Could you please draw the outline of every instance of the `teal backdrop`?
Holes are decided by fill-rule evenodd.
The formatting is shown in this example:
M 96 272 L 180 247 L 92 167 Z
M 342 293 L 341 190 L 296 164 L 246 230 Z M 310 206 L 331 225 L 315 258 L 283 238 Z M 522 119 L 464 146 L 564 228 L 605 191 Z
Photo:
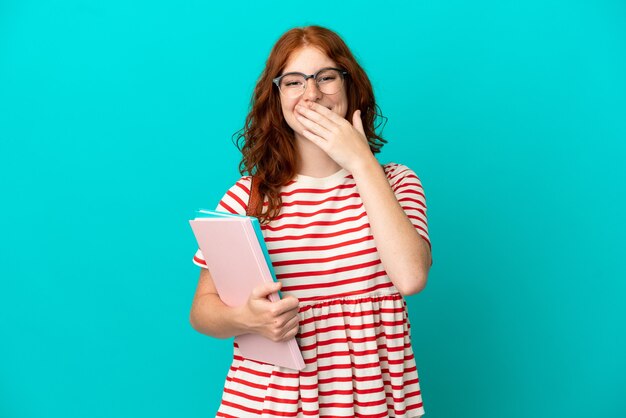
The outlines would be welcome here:
M 243 124 L 253 87 L 273 43 L 287 28 L 310 24 L 325 25 L 341 33 L 371 77 L 380 106 L 389 120 L 383 134 L 389 141 L 379 159 L 406 163 L 418 173 L 425 187 L 434 260 L 426 290 L 408 298 L 414 345 L 428 418 L 625 417 L 626 411 L 626 270 L 624 266 L 626 225 L 626 3 L 621 0 L 434 1 L 232 2 L 138 0 L 80 1 L 3 0 L 0 4 L 0 418 L 214 417 L 231 352 L 231 342 L 199 335 L 187 321 L 199 271 L 191 260 L 197 246 L 187 221 L 197 207 L 213 207 L 238 176 L 239 155 L 230 138 Z

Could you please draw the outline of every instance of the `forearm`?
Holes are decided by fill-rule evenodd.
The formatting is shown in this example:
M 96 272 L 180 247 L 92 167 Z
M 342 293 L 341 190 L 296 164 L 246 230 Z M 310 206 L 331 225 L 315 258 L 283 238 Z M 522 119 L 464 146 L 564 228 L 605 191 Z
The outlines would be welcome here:
M 404 295 L 414 294 L 422 290 L 426 283 L 428 271 L 431 263 L 430 249 L 427 243 L 419 234 L 398 202 L 382 168 L 376 159 L 372 156 L 351 171 L 355 180 L 368 217 L 373 237 L 382 263 L 388 275 L 396 288 Z
M 197 296 L 194 300 L 190 315 L 190 321 L 193 328 L 200 333 L 218 338 L 229 338 L 249 332 L 244 315 L 243 311 L 241 307 L 234 308 L 224 304 L 217 294 L 211 293 Z

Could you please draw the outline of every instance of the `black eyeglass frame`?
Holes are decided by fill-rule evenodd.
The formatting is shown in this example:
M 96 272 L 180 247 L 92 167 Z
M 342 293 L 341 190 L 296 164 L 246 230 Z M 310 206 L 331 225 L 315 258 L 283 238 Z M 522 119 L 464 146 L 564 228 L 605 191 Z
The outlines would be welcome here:
M 280 82 L 285 76 L 294 75 L 300 75 L 304 77 L 305 81 L 305 86 L 302 90 L 303 94 L 306 89 L 307 85 L 306 81 L 311 78 L 313 78 L 317 85 L 317 77 L 321 72 L 329 70 L 333 70 L 338 71 L 341 75 L 343 81 L 348 74 L 348 72 L 342 69 L 331 67 L 327 67 L 321 69 L 314 74 L 310 75 L 305 74 L 300 72 L 292 72 L 286 73 L 280 76 L 273 79 L 273 83 L 278 87 L 279 91 L 281 91 L 280 86 Z

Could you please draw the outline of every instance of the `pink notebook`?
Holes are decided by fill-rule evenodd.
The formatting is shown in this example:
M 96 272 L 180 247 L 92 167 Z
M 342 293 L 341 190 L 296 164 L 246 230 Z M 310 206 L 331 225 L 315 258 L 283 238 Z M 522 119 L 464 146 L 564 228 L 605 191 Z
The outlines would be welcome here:
M 252 289 L 263 282 L 276 281 L 268 256 L 257 219 L 249 217 L 202 210 L 196 219 L 189 221 L 199 246 L 203 254 L 221 300 L 229 306 L 240 306 L 246 302 Z M 295 338 L 285 342 L 275 342 L 257 334 L 246 334 L 235 337 L 242 356 L 249 359 L 297 370 L 302 370 L 305 366 L 301 353 Z M 270 301 L 279 301 L 279 295 L 275 293 L 269 296 Z

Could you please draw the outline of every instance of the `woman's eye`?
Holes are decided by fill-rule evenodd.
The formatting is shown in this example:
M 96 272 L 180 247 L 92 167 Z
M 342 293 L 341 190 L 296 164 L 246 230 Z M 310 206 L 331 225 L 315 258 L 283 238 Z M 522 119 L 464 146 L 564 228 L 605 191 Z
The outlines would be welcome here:
M 338 79 L 339 75 L 336 71 L 332 70 L 324 70 L 319 73 L 316 78 L 318 83 L 329 83 L 334 81 Z

